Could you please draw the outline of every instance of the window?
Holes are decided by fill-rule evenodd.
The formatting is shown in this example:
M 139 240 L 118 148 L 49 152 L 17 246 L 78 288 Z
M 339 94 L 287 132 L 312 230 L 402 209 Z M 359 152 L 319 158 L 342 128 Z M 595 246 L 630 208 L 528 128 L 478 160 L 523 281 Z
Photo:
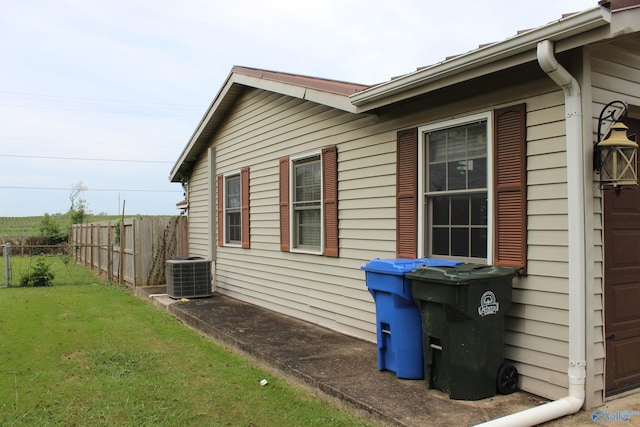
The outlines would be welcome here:
M 250 248 L 249 201 L 249 168 L 246 167 L 237 172 L 217 176 L 218 189 L 217 198 L 217 220 L 218 246 L 240 246 L 243 248 Z
M 292 202 L 293 218 L 293 246 L 296 248 L 313 250 L 318 251 L 321 246 L 321 168 L 320 155 L 317 155 L 292 161 L 293 172 L 292 176 L 293 180 L 293 198 Z
M 527 256 L 527 229 L 526 104 L 518 104 L 496 109 L 490 113 L 432 126 L 399 130 L 397 134 L 396 209 L 396 257 L 411 258 L 426 256 L 465 258 L 482 262 L 484 253 L 485 262 L 503 266 L 522 267 L 520 274 L 526 274 Z
M 339 245 L 338 232 L 337 164 L 337 151 L 335 146 L 328 146 L 317 152 L 293 157 L 285 157 L 280 159 L 280 246 L 282 251 L 291 251 L 313 253 L 337 258 Z
M 225 214 L 225 243 L 237 244 L 241 244 L 241 234 L 242 230 L 241 217 L 241 190 L 240 173 L 225 177 L 225 187 L 224 192 L 225 204 L 224 208 Z
M 423 211 L 426 215 L 425 244 L 425 252 L 430 256 L 465 258 L 486 261 L 488 250 L 488 212 L 487 137 L 487 119 L 478 121 L 434 130 L 425 130 L 422 134 L 425 154 L 424 169 L 425 188 L 423 201 L 424 205 Z

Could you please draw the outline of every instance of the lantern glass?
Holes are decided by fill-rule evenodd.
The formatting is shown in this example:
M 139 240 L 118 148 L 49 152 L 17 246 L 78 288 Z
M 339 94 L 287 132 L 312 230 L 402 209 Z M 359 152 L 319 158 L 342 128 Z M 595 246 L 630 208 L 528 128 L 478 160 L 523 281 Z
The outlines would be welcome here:
M 610 147 L 607 149 L 601 149 L 600 153 L 601 157 L 601 172 L 600 179 L 603 184 L 609 184 L 614 186 L 623 185 L 637 185 L 636 162 L 636 149 L 631 147 Z

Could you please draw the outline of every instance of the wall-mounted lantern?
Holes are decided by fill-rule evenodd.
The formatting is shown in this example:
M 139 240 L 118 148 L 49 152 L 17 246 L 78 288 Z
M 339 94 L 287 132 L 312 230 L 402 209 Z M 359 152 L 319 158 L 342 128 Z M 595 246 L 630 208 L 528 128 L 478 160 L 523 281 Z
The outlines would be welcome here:
M 628 127 L 621 121 L 626 119 L 627 105 L 620 101 L 613 101 L 606 105 L 600 113 L 598 124 L 598 140 L 594 147 L 594 169 L 599 175 L 600 188 L 610 187 L 615 188 L 617 192 L 621 191 L 622 186 L 638 186 L 636 162 L 637 158 L 638 143 L 628 139 L 627 134 Z M 602 124 L 606 121 L 613 122 L 609 137 L 602 140 Z M 623 110 L 616 118 L 616 113 L 620 109 L 613 106 L 617 104 Z

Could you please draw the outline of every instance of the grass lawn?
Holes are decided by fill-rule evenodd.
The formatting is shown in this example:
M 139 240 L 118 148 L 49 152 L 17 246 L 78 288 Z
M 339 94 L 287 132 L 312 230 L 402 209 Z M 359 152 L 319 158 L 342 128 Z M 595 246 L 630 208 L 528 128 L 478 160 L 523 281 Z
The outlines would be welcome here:
M 365 421 L 271 375 L 267 371 L 235 354 L 230 353 L 186 327 L 167 313 L 134 297 L 124 286 L 87 285 L 0 289 L 0 426 L 320 426 L 343 426 L 368 425 Z M 266 386 L 259 385 L 263 377 L 269 381 Z

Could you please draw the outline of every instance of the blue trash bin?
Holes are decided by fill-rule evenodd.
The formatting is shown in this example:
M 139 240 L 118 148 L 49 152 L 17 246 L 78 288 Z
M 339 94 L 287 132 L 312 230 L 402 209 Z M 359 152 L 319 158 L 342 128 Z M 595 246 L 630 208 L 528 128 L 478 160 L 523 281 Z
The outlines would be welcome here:
M 367 288 L 374 298 L 376 306 L 376 318 L 378 361 L 379 370 L 388 370 L 396 373 L 397 377 L 403 379 L 424 379 L 424 372 L 422 338 L 422 324 L 420 308 L 415 303 L 411 293 L 411 283 L 404 275 L 419 267 L 457 266 L 463 262 L 425 258 L 413 259 L 399 258 L 397 259 L 373 259 L 360 269 L 365 271 Z

